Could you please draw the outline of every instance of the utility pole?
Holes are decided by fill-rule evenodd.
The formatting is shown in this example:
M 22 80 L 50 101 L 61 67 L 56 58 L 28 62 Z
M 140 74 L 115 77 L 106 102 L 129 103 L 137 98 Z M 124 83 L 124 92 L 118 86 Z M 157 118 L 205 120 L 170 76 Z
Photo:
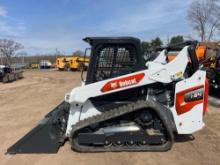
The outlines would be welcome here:
M 0 52 L 1 65 L 3 65 L 2 57 L 2 53 Z
M 171 44 L 170 43 L 170 38 L 168 34 L 167 39 L 167 45 Z
M 57 60 L 58 53 L 58 49 L 56 47 L 55 51 L 55 55 Z
M 22 64 L 24 64 L 24 56 L 25 54 L 23 52 L 22 60 Z
M 3 54 L 1 50 L 0 49 L 0 53 L 1 65 L 3 65 Z

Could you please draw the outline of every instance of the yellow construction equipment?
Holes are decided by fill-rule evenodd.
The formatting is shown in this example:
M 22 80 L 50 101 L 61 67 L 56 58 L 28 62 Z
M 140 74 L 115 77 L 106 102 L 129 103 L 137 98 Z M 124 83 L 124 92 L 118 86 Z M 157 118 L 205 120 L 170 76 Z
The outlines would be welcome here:
M 87 57 L 83 58 L 85 57 L 71 56 L 73 57 L 58 57 L 56 61 L 57 68 L 60 70 L 64 70 L 67 71 L 71 70 L 74 71 L 79 70 L 77 71 L 86 70 L 88 68 L 89 60 L 89 58 Z
M 87 70 L 89 62 L 89 58 L 87 57 L 83 58 L 85 57 L 72 57 L 70 61 L 70 66 L 71 70 L 79 70 L 77 71 Z
M 39 63 L 30 63 L 29 67 L 27 68 L 32 69 L 39 69 L 40 67 Z
M 70 67 L 69 62 L 72 57 L 58 57 L 56 60 L 56 64 L 58 69 L 61 70 L 65 70 L 66 71 L 70 70 Z

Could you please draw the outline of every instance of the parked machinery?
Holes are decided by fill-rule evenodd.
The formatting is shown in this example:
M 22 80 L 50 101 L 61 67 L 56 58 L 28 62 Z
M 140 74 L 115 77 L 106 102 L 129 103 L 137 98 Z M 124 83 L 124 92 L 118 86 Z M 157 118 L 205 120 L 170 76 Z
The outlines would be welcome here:
M 52 64 L 49 60 L 44 60 L 40 61 L 40 65 L 39 63 L 40 69 L 50 69 Z
M 89 63 L 89 58 L 87 57 L 72 57 L 70 61 L 70 66 L 71 70 L 75 71 L 76 70 L 80 71 L 85 70 L 87 70 Z
M 163 49 L 157 58 L 153 61 L 144 62 L 139 39 L 131 37 L 88 37 L 83 40 L 91 45 L 91 57 L 86 79 L 82 86 L 73 88 L 70 92 L 65 95 L 65 101 L 45 116 L 43 120 L 31 131 L 16 143 L 9 148 L 7 152 L 12 154 L 19 153 L 56 153 L 61 145 L 68 139 L 73 150 L 84 152 L 123 151 L 166 151 L 171 149 L 174 139 L 174 134 L 191 134 L 200 130 L 204 127 L 203 117 L 207 109 L 208 85 L 208 81 L 206 81 L 206 72 L 199 69 L 199 64 L 195 52 L 196 42 L 190 42 L 181 47 L 181 50 L 173 61 L 167 62 L 167 53 L 177 48 L 170 46 Z
M 12 68 L 9 66 L 4 65 L 0 65 L 0 82 L 6 83 L 9 82 L 15 81 L 15 80 L 23 78 L 23 71 L 19 68 Z
M 65 71 L 69 71 L 70 69 L 70 64 L 69 63 L 71 59 L 71 57 L 58 57 L 56 60 L 56 65 L 58 69 L 58 70 L 63 71 L 64 70 Z
M 34 62 L 30 63 L 28 68 L 31 69 L 39 69 L 40 68 L 39 63 L 35 63 Z
M 71 70 L 74 71 L 78 70 L 79 71 L 83 70 L 87 70 L 89 62 L 89 58 L 87 57 L 83 58 L 85 57 L 73 56 L 71 57 L 58 57 L 56 61 L 57 68 L 62 71 L 62 70 L 67 71 Z
M 219 93 L 220 91 L 220 45 L 215 43 L 216 44 L 208 44 L 204 45 L 205 49 L 204 54 L 205 58 L 200 62 L 203 64 L 204 68 L 207 72 L 207 78 L 209 79 L 210 83 L 211 90 L 215 90 L 219 91 L 216 93 Z M 220 94 L 217 95 L 220 97 Z

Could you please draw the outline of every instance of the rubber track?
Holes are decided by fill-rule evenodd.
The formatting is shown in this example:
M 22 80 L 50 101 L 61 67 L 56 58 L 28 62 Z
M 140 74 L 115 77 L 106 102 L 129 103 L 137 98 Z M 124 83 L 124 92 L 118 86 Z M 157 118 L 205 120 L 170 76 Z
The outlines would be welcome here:
M 136 146 L 138 145 L 130 146 L 106 146 L 102 147 L 98 146 L 86 146 L 80 145 L 76 142 L 75 137 L 75 133 L 79 130 L 86 127 L 91 125 L 94 124 L 117 117 L 146 108 L 154 108 L 156 104 L 150 101 L 136 101 L 138 102 L 130 103 L 128 104 L 108 111 L 86 119 L 84 120 L 79 121 L 77 124 L 73 125 L 73 128 L 71 132 L 69 141 L 70 141 L 72 149 L 81 152 L 102 152 L 111 151 L 111 152 L 115 151 L 119 152 L 120 151 L 165 151 L 169 150 L 172 146 L 173 140 L 173 136 L 171 132 L 167 130 L 169 140 L 164 144 L 160 145 L 144 145 Z M 164 123 L 165 128 L 168 130 L 168 129 Z

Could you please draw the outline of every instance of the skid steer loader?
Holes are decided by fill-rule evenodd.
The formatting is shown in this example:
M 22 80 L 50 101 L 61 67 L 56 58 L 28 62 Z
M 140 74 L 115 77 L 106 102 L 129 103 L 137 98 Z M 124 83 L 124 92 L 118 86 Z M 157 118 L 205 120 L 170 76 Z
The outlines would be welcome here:
M 191 134 L 203 128 L 204 124 L 203 120 L 203 116 L 207 108 L 208 85 L 205 71 L 199 70 L 198 62 L 195 53 L 195 43 L 191 42 L 182 47 L 177 57 L 172 61 L 167 63 L 166 53 L 174 48 L 170 46 L 161 51 L 159 55 L 154 61 L 144 62 L 142 56 L 140 40 L 132 37 L 88 37 L 83 40 L 87 42 L 91 45 L 91 58 L 86 79 L 82 86 L 73 89 L 65 95 L 65 101 L 48 114 L 45 117 L 36 127 L 7 150 L 8 154 L 25 153 L 56 153 L 60 147 L 69 139 L 72 149 L 81 152 L 124 151 L 166 151 L 171 149 L 174 139 L 174 134 Z

